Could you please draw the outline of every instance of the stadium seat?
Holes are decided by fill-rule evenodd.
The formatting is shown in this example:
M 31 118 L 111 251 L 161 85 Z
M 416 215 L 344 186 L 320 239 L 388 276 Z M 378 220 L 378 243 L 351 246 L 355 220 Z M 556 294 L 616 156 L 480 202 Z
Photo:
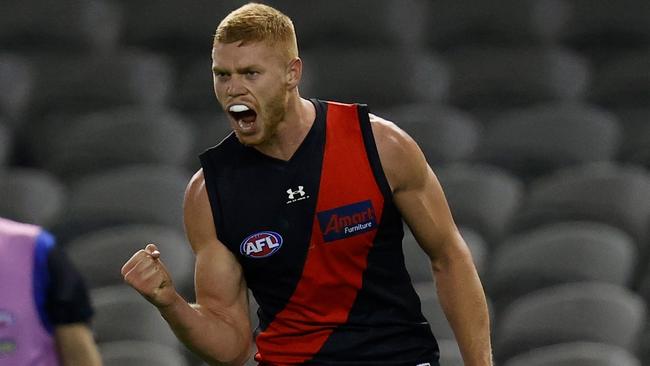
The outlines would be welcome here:
M 615 115 L 596 107 L 582 104 L 572 104 L 552 103 L 508 111 L 499 115 L 487 124 L 485 133 L 476 153 L 476 159 L 506 169 L 526 181 L 548 174 L 560 168 L 587 163 L 614 160 L 621 144 L 622 134 L 621 127 Z
M 488 292 L 498 310 L 502 309 L 511 301 L 535 290 L 563 283 L 589 281 L 609 283 L 625 287 L 630 285 L 638 257 L 637 248 L 632 238 L 625 232 L 605 224 L 586 222 L 563 222 L 545 226 L 517 235 L 513 235 L 499 245 L 492 257 L 488 280 Z
M 570 0 L 564 2 L 567 6 L 567 16 L 558 35 L 560 41 L 570 47 L 578 50 L 598 63 L 605 61 L 621 52 L 627 51 L 641 47 L 647 47 L 650 41 L 650 4 L 645 0 L 619 0 L 615 1 L 603 0 Z
M 641 361 L 630 352 L 620 347 L 606 344 L 589 342 L 573 342 L 569 343 L 564 343 L 538 348 L 512 358 L 503 364 L 505 366 L 641 366 Z
M 356 0 L 352 2 L 323 1 L 309 2 L 286 0 L 269 0 L 268 4 L 275 7 L 292 18 L 296 29 L 299 47 L 304 50 L 314 47 L 329 45 L 344 47 L 353 47 L 373 45 L 395 48 L 404 48 L 416 46 L 420 43 L 421 29 L 425 14 L 425 2 L 414 0 L 403 0 L 398 2 L 391 0 Z
M 496 167 L 475 165 L 455 165 L 439 169 L 436 172 L 446 196 L 454 219 L 459 226 L 465 226 L 476 231 L 485 239 L 489 246 L 492 246 L 509 231 L 511 223 L 524 197 L 524 186 L 518 178 Z
M 2 119 L 0 119 L 0 169 L 5 166 L 6 166 L 10 158 L 11 153 L 13 145 L 13 136 L 12 132 L 7 125 L 2 122 Z
M 222 110 L 215 95 L 211 67 L 211 59 L 205 55 L 194 60 L 189 61 L 183 65 L 179 66 L 180 73 L 177 88 L 174 94 L 172 104 L 176 107 L 184 111 L 192 113 L 209 112 L 214 112 Z
M 165 104 L 174 80 L 172 65 L 163 56 L 134 50 L 123 50 L 113 54 L 95 54 L 82 56 L 71 54 L 39 53 L 29 56 L 36 72 L 32 103 L 35 118 L 54 112 L 67 111 L 79 113 L 118 106 L 133 105 L 159 106 Z
M 441 0 L 430 2 L 425 30 L 427 42 L 430 46 L 439 49 L 447 49 L 471 45 L 493 45 L 497 46 L 538 45 L 552 42 L 565 21 L 567 8 L 563 1 L 551 0 L 511 0 L 501 1 L 497 3 L 479 0 Z
M 635 346 L 646 319 L 646 310 L 644 301 L 636 294 L 625 288 L 610 284 L 584 282 L 559 285 L 536 291 L 520 298 L 514 302 L 497 318 L 494 347 L 496 361 L 501 362 L 539 347 L 568 342 L 595 342 L 609 344 L 632 350 Z
M 589 83 L 590 69 L 588 62 L 576 53 L 566 49 L 554 47 L 520 47 L 514 48 L 473 46 L 457 49 L 445 55 L 453 71 L 449 101 L 454 105 L 477 113 L 490 114 L 495 110 L 526 106 L 531 104 L 555 101 L 578 101 L 584 98 Z
M 356 102 L 368 104 L 372 110 L 386 109 L 401 104 L 439 101 L 446 96 L 450 75 L 446 64 L 434 55 L 415 51 L 405 53 L 401 50 L 374 46 L 347 48 L 330 46 L 314 48 L 302 53 L 304 64 L 301 94 L 306 97 L 315 97 L 349 103 Z
M 124 9 L 125 24 L 121 42 L 129 46 L 142 47 L 162 52 L 183 59 L 203 55 L 209 60 L 214 35 L 218 22 L 230 12 L 241 5 L 249 2 L 245 0 L 223 0 L 219 1 L 207 0 L 196 0 L 181 2 L 169 1 L 156 3 L 156 6 L 152 6 L 149 0 L 120 0 L 119 3 Z
M 602 222 L 624 230 L 639 244 L 639 253 L 643 258 L 647 251 L 646 245 L 649 235 L 650 205 L 650 174 L 641 167 L 608 163 L 606 164 L 595 164 L 578 167 L 563 169 L 551 175 L 542 177 L 532 183 L 526 201 L 517 216 L 514 229 L 523 230 L 552 222 L 580 220 Z
M 184 353 L 175 348 L 149 341 L 118 340 L 114 341 L 101 343 L 98 345 L 102 360 L 104 366 L 190 366 L 184 355 Z
M 72 118 L 60 128 L 52 132 L 46 141 L 34 141 L 33 144 L 39 146 L 40 154 L 37 158 L 43 167 L 67 181 L 72 181 L 82 176 L 105 170 L 133 164 L 143 164 L 175 166 L 183 166 L 187 160 L 194 143 L 194 132 L 191 123 L 183 115 L 168 109 L 160 108 L 123 107 L 89 114 L 84 114 Z
M 646 365 L 650 363 L 650 326 L 646 325 L 646 327 L 639 341 L 638 351 L 637 353 L 642 362 L 643 365 Z
M 185 294 L 194 296 L 189 290 L 193 290 L 194 257 L 183 232 L 177 228 L 155 225 L 127 225 L 125 226 L 112 227 L 89 233 L 64 244 L 72 262 L 84 277 L 88 287 L 95 288 L 123 284 L 123 280 L 120 270 L 133 254 L 142 249 L 149 243 L 157 244 L 165 264 L 172 275 L 177 289 Z
M 217 111 L 211 112 L 197 113 L 188 115 L 190 121 L 192 122 L 193 128 L 196 132 L 195 139 L 192 146 L 192 150 L 185 165 L 192 171 L 196 171 L 200 166 L 198 155 L 207 149 L 216 145 L 229 135 L 232 131 L 232 129 L 226 115 L 219 106 L 216 106 Z
M 0 115 L 14 119 L 22 117 L 28 108 L 34 85 L 34 71 L 26 58 L 13 54 L 3 53 L 0 53 Z
M 24 51 L 43 50 L 98 52 L 116 49 L 122 26 L 122 14 L 121 9 L 115 2 L 106 0 L 59 0 L 54 2 L 45 0 L 3 0 L 0 4 L 0 48 Z
M 19 167 L 0 169 L 0 216 L 17 221 L 34 224 L 49 228 L 58 220 L 63 211 L 66 201 L 67 192 L 64 185 L 53 175 L 43 170 Z
M 154 306 L 147 301 L 134 289 L 126 285 L 117 285 L 92 290 L 90 295 L 95 314 L 93 318 L 93 328 L 96 340 L 99 344 L 116 341 L 145 341 L 152 342 L 167 346 L 180 351 L 181 345 L 168 325 Z
M 590 88 L 589 93 L 589 98 L 594 102 L 605 106 L 609 108 L 622 107 L 648 107 L 650 100 L 650 47 L 642 50 L 638 51 L 619 54 L 596 69 L 593 79 L 593 84 Z
M 127 166 L 84 177 L 70 186 L 70 190 L 75 193 L 70 199 L 62 219 L 55 228 L 55 232 L 63 241 L 67 241 L 79 235 L 102 228 L 123 224 L 160 224 L 182 229 L 182 203 L 185 189 L 190 177 L 186 171 L 177 168 L 158 166 Z
M 467 160 L 474 151 L 481 138 L 481 125 L 474 117 L 462 111 L 443 105 L 433 106 L 429 104 L 413 104 L 372 112 L 380 117 L 387 119 L 395 123 L 412 137 L 419 145 L 426 157 L 429 164 L 435 167 Z
M 641 107 L 639 108 L 622 108 L 614 110 L 620 121 L 624 131 L 623 142 L 621 146 L 619 159 L 626 162 L 637 163 L 650 168 L 650 107 Z

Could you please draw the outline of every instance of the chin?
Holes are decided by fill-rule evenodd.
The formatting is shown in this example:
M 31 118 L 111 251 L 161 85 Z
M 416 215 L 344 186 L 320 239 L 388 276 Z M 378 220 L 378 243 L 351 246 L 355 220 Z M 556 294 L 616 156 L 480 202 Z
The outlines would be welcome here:
M 255 146 L 260 145 L 265 142 L 266 139 L 262 136 L 258 134 L 250 135 L 241 135 L 239 132 L 235 131 L 235 134 L 240 143 L 246 146 Z

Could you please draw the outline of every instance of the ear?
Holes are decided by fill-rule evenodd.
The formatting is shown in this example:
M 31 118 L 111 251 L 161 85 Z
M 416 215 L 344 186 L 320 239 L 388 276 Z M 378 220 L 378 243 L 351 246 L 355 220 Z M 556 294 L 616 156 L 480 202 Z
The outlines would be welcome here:
M 289 89 L 297 87 L 301 79 L 302 75 L 302 61 L 298 56 L 290 61 L 287 67 L 287 85 Z

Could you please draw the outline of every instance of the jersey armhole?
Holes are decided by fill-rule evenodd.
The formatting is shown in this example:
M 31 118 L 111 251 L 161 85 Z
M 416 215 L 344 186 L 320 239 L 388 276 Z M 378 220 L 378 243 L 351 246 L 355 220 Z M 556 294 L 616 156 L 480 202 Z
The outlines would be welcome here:
M 210 157 L 210 150 L 209 150 L 199 155 L 204 177 L 206 189 L 216 231 L 217 238 L 221 241 L 223 240 L 219 236 L 222 228 L 221 221 L 221 217 L 219 213 L 220 199 L 214 183 L 212 173 L 216 170 Z
M 358 104 L 357 106 L 358 116 L 365 147 L 370 164 L 376 181 L 385 198 L 392 200 L 392 192 L 381 163 L 372 128 L 369 117 L 370 112 L 368 106 L 364 104 Z

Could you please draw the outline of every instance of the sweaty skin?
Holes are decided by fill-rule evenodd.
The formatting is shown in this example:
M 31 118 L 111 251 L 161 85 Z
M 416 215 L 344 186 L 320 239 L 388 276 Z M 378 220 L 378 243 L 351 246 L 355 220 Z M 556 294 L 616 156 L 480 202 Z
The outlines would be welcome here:
M 196 304 L 190 305 L 177 293 L 155 245 L 150 244 L 135 254 L 122 268 L 122 274 L 127 282 L 158 308 L 179 339 L 211 365 L 241 365 L 251 354 L 252 339 L 248 309 L 247 288 L 240 265 L 232 253 L 217 238 L 203 173 L 200 169 L 192 178 L 185 193 L 184 206 L 185 229 L 191 246 L 196 256 L 195 278 Z M 426 254 L 430 257 L 440 301 L 458 341 L 466 366 L 491 366 L 491 358 L 488 314 L 484 293 L 469 252 L 454 223 L 440 185 L 416 143 L 394 124 L 371 115 L 371 122 L 382 165 L 391 187 L 396 205 Z M 311 102 L 300 97 L 297 87 L 302 73 L 301 59 L 282 60 L 279 49 L 264 42 L 248 43 L 235 42 L 227 44 L 216 44 L 213 50 L 213 73 L 215 94 L 225 112 L 234 104 L 243 104 L 255 111 L 256 117 L 253 122 L 240 123 L 232 114 L 227 113 L 232 127 L 240 142 L 274 158 L 289 160 L 305 137 L 315 118 L 315 108 Z

